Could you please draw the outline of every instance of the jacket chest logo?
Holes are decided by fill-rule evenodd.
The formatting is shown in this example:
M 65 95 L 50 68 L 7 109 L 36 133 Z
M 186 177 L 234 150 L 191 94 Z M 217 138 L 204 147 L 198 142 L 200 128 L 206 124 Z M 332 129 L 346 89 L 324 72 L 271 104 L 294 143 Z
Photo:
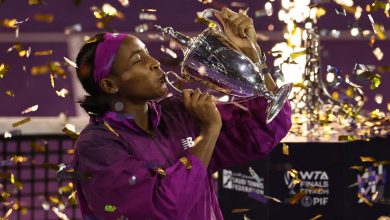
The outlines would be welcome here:
M 194 141 L 193 143 L 192 137 L 188 137 L 186 138 L 181 140 L 182 146 L 184 149 L 185 150 L 190 148 L 194 146 Z

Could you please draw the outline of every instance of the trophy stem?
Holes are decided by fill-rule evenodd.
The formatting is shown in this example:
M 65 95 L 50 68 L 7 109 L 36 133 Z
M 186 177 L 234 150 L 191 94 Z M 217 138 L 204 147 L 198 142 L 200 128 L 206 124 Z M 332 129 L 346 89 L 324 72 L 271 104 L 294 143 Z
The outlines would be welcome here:
M 284 85 L 275 92 L 276 93 L 271 96 L 273 96 L 268 104 L 266 114 L 267 112 L 267 117 L 266 122 L 267 124 L 271 122 L 278 114 L 282 108 L 290 93 L 294 84 L 290 83 Z

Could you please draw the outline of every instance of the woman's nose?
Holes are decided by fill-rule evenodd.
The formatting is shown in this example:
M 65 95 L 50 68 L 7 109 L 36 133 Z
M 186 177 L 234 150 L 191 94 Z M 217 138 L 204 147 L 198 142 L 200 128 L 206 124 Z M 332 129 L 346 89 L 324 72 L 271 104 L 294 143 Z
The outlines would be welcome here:
M 151 70 L 158 69 L 160 68 L 160 62 L 154 58 L 152 57 L 151 56 L 152 61 L 151 66 Z

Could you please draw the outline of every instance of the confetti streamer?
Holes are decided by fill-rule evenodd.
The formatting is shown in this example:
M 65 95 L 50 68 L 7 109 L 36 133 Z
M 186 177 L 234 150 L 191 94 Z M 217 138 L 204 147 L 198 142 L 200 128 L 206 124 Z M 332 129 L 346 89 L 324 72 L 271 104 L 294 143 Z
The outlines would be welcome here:
M 297 204 L 298 201 L 305 195 L 306 195 L 306 194 L 304 190 L 301 190 L 301 191 L 288 199 L 289 203 L 293 205 L 296 204 Z
M 24 114 L 37 111 L 38 109 L 38 105 L 33 105 L 35 106 L 32 106 L 28 108 L 21 112 L 21 114 Z
M 11 66 L 7 64 L 3 63 L 1 63 L 0 68 L 0 78 L 3 78 L 7 72 L 11 69 Z
M 49 72 L 49 67 L 48 65 L 44 65 L 42 66 L 33 66 L 31 69 L 31 73 L 33 76 L 45 74 Z
M 297 52 L 295 52 L 290 54 L 290 58 L 295 59 L 301 56 L 306 54 L 308 52 L 305 50 Z
M 108 130 L 117 136 L 119 136 L 119 134 L 105 121 L 104 120 L 104 124 L 108 129 Z
M 64 127 L 62 131 L 68 136 L 75 140 L 78 139 L 79 135 L 80 134 L 75 133 L 75 132 L 70 130 L 66 127 Z
M 34 52 L 34 56 L 44 56 L 51 55 L 53 51 L 51 50 L 47 50 L 43 51 L 38 51 Z
M 365 203 L 370 206 L 374 206 L 373 205 L 369 200 L 359 193 L 357 193 L 358 198 L 360 199 Z
M 317 215 L 309 219 L 312 220 L 316 220 L 322 217 L 322 215 L 321 214 L 317 214 Z
M 66 63 L 73 67 L 77 69 L 78 68 L 76 63 L 65 57 L 63 57 Z
M 360 160 L 363 162 L 375 162 L 376 161 L 375 158 L 371 157 L 360 156 Z
M 28 4 L 31 5 L 43 4 L 47 5 L 47 3 L 42 0 L 28 0 Z
M 232 212 L 233 213 L 242 213 L 250 211 L 250 209 L 243 209 L 235 208 L 237 209 L 233 209 Z
M 283 143 L 283 148 L 282 146 L 283 150 L 283 154 L 288 156 L 289 154 L 289 146 L 287 144 Z
M 57 97 L 58 96 L 65 98 L 69 93 L 70 92 L 66 89 L 64 88 L 59 91 L 56 90 Z
M 188 159 L 186 157 L 182 157 L 181 159 L 180 157 L 180 160 L 186 168 L 188 170 L 192 168 L 192 166 Z
M 14 128 L 29 122 L 31 121 L 31 118 L 29 117 L 22 120 L 14 123 L 12 125 L 13 129 Z
M 164 168 L 158 167 L 156 169 L 155 167 L 155 172 L 161 176 L 161 177 L 165 177 L 166 175 L 165 171 L 162 169 Z
M 34 17 L 35 20 L 39 22 L 52 23 L 54 20 L 54 15 L 52 14 L 35 14 Z

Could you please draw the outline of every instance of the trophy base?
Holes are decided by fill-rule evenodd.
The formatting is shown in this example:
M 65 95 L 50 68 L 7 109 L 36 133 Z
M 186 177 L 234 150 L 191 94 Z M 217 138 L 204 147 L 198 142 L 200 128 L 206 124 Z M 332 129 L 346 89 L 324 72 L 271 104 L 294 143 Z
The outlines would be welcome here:
M 275 92 L 275 99 L 268 103 L 267 112 L 266 110 L 267 116 L 266 121 L 267 125 L 269 123 L 276 117 L 283 106 L 289 95 L 292 89 L 293 85 L 294 84 L 290 83 L 284 85 Z

